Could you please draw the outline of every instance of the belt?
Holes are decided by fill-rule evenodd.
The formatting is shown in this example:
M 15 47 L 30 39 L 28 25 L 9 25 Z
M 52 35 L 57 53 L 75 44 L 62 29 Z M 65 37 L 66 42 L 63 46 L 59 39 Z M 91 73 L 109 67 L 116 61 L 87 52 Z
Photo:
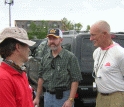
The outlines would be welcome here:
M 122 91 L 115 91 L 117 92 L 107 93 L 100 93 L 101 95 L 106 96 L 107 96 L 114 93 L 120 92 Z
M 46 92 L 49 92 L 51 94 L 56 94 L 56 92 L 54 91 L 46 90 Z
M 104 96 L 107 96 L 113 93 L 99 93 Z
M 56 91 L 45 90 L 47 91 L 45 92 L 49 92 L 51 94 L 56 94 Z M 65 88 L 61 90 L 63 91 L 70 90 L 66 88 Z

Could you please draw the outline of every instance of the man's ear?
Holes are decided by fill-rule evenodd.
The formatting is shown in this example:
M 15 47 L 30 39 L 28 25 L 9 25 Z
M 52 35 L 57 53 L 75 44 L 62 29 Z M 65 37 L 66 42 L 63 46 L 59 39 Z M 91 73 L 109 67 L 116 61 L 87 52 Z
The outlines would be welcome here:
M 20 44 L 18 43 L 17 42 L 15 46 L 17 51 L 18 50 L 20 49 Z
M 106 35 L 108 33 L 104 31 L 103 33 L 102 31 L 103 35 Z
M 106 37 L 107 36 L 107 32 L 104 31 L 103 33 L 103 37 Z
M 61 42 L 63 42 L 63 38 L 61 38 Z

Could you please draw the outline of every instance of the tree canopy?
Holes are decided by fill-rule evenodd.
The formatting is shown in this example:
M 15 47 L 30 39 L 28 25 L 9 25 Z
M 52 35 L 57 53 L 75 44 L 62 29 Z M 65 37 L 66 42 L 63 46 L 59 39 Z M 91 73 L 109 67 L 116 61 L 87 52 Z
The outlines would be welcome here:
M 65 31 L 72 30 L 78 30 L 78 31 L 82 29 L 83 25 L 80 23 L 75 23 L 71 21 L 64 17 L 61 21 L 63 26 L 63 28 Z
M 29 37 L 29 39 L 42 39 L 46 37 L 47 33 L 49 28 L 48 23 L 47 21 L 42 20 L 41 23 L 39 23 L 37 24 L 32 21 L 29 27 L 28 33 Z M 61 18 L 62 28 L 64 31 L 74 30 L 78 32 L 83 28 L 83 26 L 80 22 L 76 23 L 73 22 L 64 17 L 62 20 Z M 89 31 L 90 27 L 91 26 L 87 25 L 86 31 Z
M 41 21 L 41 23 L 37 25 L 33 22 L 32 21 L 29 27 L 28 36 L 29 34 L 29 39 L 42 39 L 46 37 L 48 30 L 48 26 L 46 21 Z

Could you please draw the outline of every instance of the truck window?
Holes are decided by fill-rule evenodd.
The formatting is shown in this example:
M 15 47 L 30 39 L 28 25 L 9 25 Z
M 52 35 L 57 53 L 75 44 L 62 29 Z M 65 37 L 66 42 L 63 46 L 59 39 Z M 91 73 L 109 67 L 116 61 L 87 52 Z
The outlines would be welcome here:
M 84 38 L 83 40 L 82 38 L 81 49 L 81 70 L 82 72 L 91 73 L 93 69 L 93 59 L 92 55 L 95 48 L 93 45 L 93 43 L 88 39 L 90 38 Z

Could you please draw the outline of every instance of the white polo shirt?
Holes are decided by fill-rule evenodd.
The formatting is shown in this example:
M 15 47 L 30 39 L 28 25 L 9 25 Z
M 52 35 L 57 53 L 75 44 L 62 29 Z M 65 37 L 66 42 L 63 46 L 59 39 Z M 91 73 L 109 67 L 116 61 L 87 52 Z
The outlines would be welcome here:
M 124 48 L 122 47 L 118 44 L 114 42 L 111 46 L 108 47 L 104 50 L 100 49 L 102 48 L 98 48 L 94 51 L 93 55 L 94 63 L 94 69 L 95 73 L 98 78 L 95 78 L 95 81 L 97 85 L 97 88 L 98 92 L 103 93 L 110 93 L 118 91 L 124 91 L 124 80 L 123 75 L 124 77 Z

